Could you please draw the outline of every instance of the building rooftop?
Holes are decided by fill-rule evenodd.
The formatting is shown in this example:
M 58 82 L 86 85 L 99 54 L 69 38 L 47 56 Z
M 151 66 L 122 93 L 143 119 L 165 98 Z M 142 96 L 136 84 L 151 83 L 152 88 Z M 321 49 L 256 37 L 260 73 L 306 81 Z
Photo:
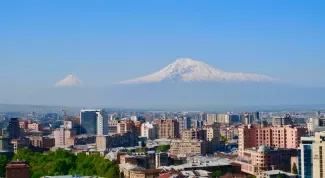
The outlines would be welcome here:
M 282 170 L 270 170 L 272 171 L 268 171 L 262 172 L 262 174 L 273 175 L 278 175 L 280 172 L 280 174 L 284 174 L 290 176 L 294 176 L 296 175 L 291 173 L 280 171 Z
M 160 167 L 166 170 L 170 170 L 172 169 L 177 170 L 181 170 L 193 168 L 199 168 L 212 167 L 223 166 L 227 166 L 231 165 L 231 160 L 223 158 L 208 159 L 208 157 L 205 161 L 203 157 L 203 160 L 199 161 L 191 162 L 177 166 L 166 166 Z

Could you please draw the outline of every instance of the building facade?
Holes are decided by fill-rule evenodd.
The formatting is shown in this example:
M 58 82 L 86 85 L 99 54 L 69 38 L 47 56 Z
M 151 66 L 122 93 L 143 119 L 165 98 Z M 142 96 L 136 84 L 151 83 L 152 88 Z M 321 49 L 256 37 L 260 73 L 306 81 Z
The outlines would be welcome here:
M 157 139 L 158 129 L 157 125 L 147 122 L 147 123 L 142 124 L 141 129 L 141 135 L 142 137 L 146 137 L 147 139 L 152 140 Z
M 255 125 L 250 125 L 246 126 L 243 126 L 238 129 L 239 133 L 239 138 L 238 142 L 239 150 L 239 154 L 242 154 L 246 148 L 251 148 L 255 147 L 257 148 L 262 145 L 265 145 L 269 147 L 282 148 L 293 148 L 298 149 L 300 142 L 300 137 L 305 136 L 307 132 L 307 129 L 302 127 L 294 127 L 290 126 L 280 127 L 262 127 Z
M 210 154 L 214 154 L 214 152 L 216 152 L 220 147 L 220 132 L 219 128 L 212 126 L 207 126 L 203 129 L 206 130 L 207 137 L 207 141 L 208 153 Z
M 194 140 L 194 139 L 207 141 L 207 131 L 203 129 L 189 129 L 187 130 L 183 130 L 182 137 L 183 140 Z
M 190 154 L 192 153 L 200 155 L 204 155 L 208 152 L 207 151 L 206 141 L 198 140 L 172 140 L 171 143 L 169 152 L 174 155 L 185 154 Z
M 162 138 L 169 139 L 180 138 L 179 133 L 179 124 L 177 120 L 171 119 L 156 119 L 158 120 L 154 120 L 154 124 L 156 124 L 158 128 L 158 139 L 164 139 Z
M 259 172 L 279 169 L 288 172 L 292 171 L 291 170 L 291 157 L 297 156 L 297 150 L 295 149 L 273 149 L 268 147 L 264 145 L 263 145 L 258 148 L 258 149 L 253 148 L 247 149 L 245 149 L 242 155 L 240 155 L 236 162 L 236 163 L 241 164 L 242 173 L 243 172 L 254 175 L 258 175 Z
M 30 178 L 30 176 L 29 165 L 24 161 L 13 161 L 9 163 L 8 163 L 6 167 L 6 178 Z
M 96 109 L 94 110 L 81 110 L 80 115 L 80 117 L 81 133 L 85 134 L 94 135 L 107 135 L 108 133 L 108 117 L 105 111 L 105 110 L 100 109 Z
M 9 138 L 10 140 L 13 139 L 18 139 L 20 136 L 20 127 L 18 118 L 11 118 L 8 125 L 7 129 Z
M 325 161 L 325 154 L 324 156 L 325 150 L 325 132 L 316 132 L 314 137 L 302 137 L 298 155 L 298 169 L 299 177 L 304 178 L 321 178 L 325 177 L 325 164 L 324 159 Z
M 286 115 L 286 117 L 274 117 L 272 120 L 272 126 L 279 126 L 292 125 L 293 123 L 293 121 L 291 117 L 289 116 L 291 115 Z

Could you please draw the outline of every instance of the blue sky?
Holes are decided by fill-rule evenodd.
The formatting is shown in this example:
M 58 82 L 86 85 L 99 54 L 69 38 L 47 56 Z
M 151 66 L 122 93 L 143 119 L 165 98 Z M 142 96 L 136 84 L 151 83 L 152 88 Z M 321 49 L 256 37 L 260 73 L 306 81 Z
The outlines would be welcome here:
M 176 0 L 154 1 L 105 1 L 61 0 L 51 1 L 37 0 L 31 1 L 27 0 L 23 1 L 8 0 L 0 2 L 0 78 L 1 86 L 14 86 L 31 90 L 54 85 L 57 81 L 71 73 L 77 76 L 89 85 L 105 85 L 147 74 L 156 71 L 180 57 L 186 57 L 204 61 L 221 70 L 233 72 L 245 72 L 262 74 L 301 84 L 323 85 L 325 81 L 324 74 L 325 58 L 325 1 L 241 1 L 207 1 Z M 12 87 L 2 87 L 2 90 L 12 90 Z

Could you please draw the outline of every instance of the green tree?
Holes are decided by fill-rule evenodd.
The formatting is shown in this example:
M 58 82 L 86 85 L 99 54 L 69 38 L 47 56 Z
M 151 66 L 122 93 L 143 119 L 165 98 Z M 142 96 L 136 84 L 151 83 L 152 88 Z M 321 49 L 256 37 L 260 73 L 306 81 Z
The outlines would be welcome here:
M 169 150 L 170 149 L 170 145 L 158 145 L 160 146 L 156 147 L 155 151 L 158 152 L 165 152 Z
M 283 174 L 282 174 L 279 172 L 277 176 L 277 178 L 284 178 Z
M 294 163 L 292 169 L 292 173 L 298 175 L 298 171 L 296 163 Z
M 223 171 L 221 170 L 215 170 L 217 171 L 213 172 L 212 176 L 213 178 L 217 178 L 224 175 Z
M 145 153 L 146 151 L 146 149 L 144 148 L 138 148 L 134 151 L 137 153 Z
M 247 178 L 256 178 L 256 176 L 252 175 L 248 175 Z
M 110 161 L 106 160 L 98 154 L 91 154 L 87 156 L 85 153 L 80 153 L 76 155 L 69 151 L 64 150 L 60 149 L 54 152 L 41 153 L 33 152 L 27 149 L 20 149 L 16 155 L 15 153 L 14 159 L 19 159 L 27 161 L 30 167 L 31 173 L 31 178 L 36 178 L 41 177 L 47 175 L 51 176 L 73 174 L 77 174 L 85 176 L 90 175 L 90 176 L 111 177 L 119 177 L 119 171 L 118 166 Z M 0 164 L 1 162 L 1 156 L 0 158 Z
M 9 162 L 6 156 L 2 155 L 0 155 L 0 177 L 5 177 L 6 171 L 6 166 L 8 163 Z

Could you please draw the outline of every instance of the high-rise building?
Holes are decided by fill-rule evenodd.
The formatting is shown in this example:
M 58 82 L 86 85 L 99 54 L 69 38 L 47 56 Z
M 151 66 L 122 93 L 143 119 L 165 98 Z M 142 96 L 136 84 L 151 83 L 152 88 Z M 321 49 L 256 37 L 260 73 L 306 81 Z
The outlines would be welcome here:
M 217 114 L 207 114 L 206 116 L 207 118 L 206 125 L 213 125 L 216 121 L 217 123 Z
M 254 119 L 253 115 L 252 115 L 248 113 L 245 113 L 241 115 L 240 118 L 240 122 L 246 125 L 253 124 L 254 123 Z
M 209 154 L 214 154 L 214 152 L 216 152 L 220 147 L 220 132 L 219 128 L 217 128 L 213 126 L 208 126 L 204 128 L 206 130 L 207 138 L 207 149 Z
M 55 146 L 58 147 L 62 147 L 66 145 L 67 141 L 67 139 L 72 137 L 76 136 L 76 132 L 72 129 L 59 128 L 54 131 Z
M 285 115 L 287 116 L 283 118 L 281 117 L 274 117 L 272 120 L 272 126 L 279 126 L 292 125 L 293 123 L 293 121 L 291 117 L 289 116 L 291 115 Z
M 320 178 L 325 177 L 325 145 L 325 132 L 316 132 L 314 137 L 302 137 L 300 147 L 298 153 L 298 171 L 299 177 L 304 178 Z
M 56 147 L 60 147 L 65 146 L 65 129 L 63 128 L 58 128 L 60 129 L 56 129 L 54 132 L 55 145 Z
M 154 124 L 152 124 L 148 122 L 147 123 L 143 123 L 141 127 L 141 136 L 151 140 L 157 139 L 158 129 L 156 125 Z
M 177 120 L 173 119 L 156 119 L 158 120 L 154 120 L 154 124 L 156 124 L 158 128 L 158 138 L 160 139 L 164 138 L 169 139 L 179 138 L 179 124 Z
M 260 120 L 260 113 L 257 111 L 252 113 L 254 120 L 253 118 L 254 122 L 255 123 Z
M 181 117 L 177 119 L 177 120 L 179 124 L 179 130 L 181 136 L 183 130 L 186 130 L 191 128 L 191 118 L 189 117 Z
M 80 115 L 80 121 L 82 132 L 82 133 L 86 134 L 95 135 L 107 135 L 108 133 L 108 117 L 105 111 L 101 109 L 96 109 L 94 110 L 81 110 Z
M 9 124 L 7 128 L 8 134 L 10 140 L 13 139 L 18 139 L 20 136 L 20 127 L 18 118 L 11 118 L 9 122 Z

